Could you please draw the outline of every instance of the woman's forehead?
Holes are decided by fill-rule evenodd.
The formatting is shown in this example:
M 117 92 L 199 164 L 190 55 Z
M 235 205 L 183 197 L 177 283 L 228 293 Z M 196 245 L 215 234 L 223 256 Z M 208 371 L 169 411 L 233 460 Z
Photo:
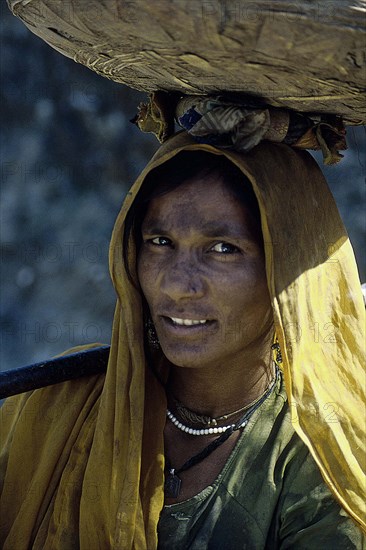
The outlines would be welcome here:
M 235 202 L 235 198 L 227 185 L 221 176 L 215 173 L 210 173 L 206 175 L 197 175 L 186 180 L 183 180 L 181 184 L 171 189 L 169 187 L 169 182 L 164 181 L 158 184 L 156 191 L 156 195 L 151 200 L 149 206 L 149 210 L 159 211 L 164 217 L 164 210 L 173 209 L 177 214 L 181 211 L 190 208 L 196 212 L 206 207 L 216 210 L 224 208 Z
M 143 229 L 157 234 L 163 230 L 182 228 L 186 229 L 198 230 L 206 236 L 229 235 L 242 236 L 248 232 L 248 212 L 245 206 L 238 201 L 221 177 L 215 174 L 210 174 L 204 177 L 197 176 L 186 181 L 178 187 L 151 200 L 143 224 Z

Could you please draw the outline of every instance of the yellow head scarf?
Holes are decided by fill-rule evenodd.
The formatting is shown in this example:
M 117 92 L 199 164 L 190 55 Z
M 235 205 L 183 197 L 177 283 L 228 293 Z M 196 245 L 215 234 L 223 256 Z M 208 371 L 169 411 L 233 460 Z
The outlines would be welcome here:
M 73 548 L 77 539 L 81 548 L 152 549 L 157 547 L 157 523 L 163 503 L 163 431 L 166 405 L 164 391 L 145 364 L 141 296 L 128 279 L 122 260 L 122 237 L 126 215 L 147 174 L 183 150 L 203 150 L 225 156 L 238 166 L 252 184 L 260 206 L 265 247 L 267 276 L 277 335 L 282 349 L 284 377 L 291 408 L 294 428 L 309 448 L 326 481 L 341 504 L 365 530 L 364 488 L 365 426 L 364 371 L 362 366 L 364 305 L 352 249 L 334 202 L 319 168 L 307 153 L 294 150 L 284 145 L 262 143 L 245 156 L 195 143 L 183 132 L 167 141 L 158 151 L 129 192 L 115 225 L 110 250 L 110 269 L 118 297 L 114 320 L 110 357 L 106 378 L 97 376 L 57 385 L 7 400 L 2 411 L 7 440 L 1 459 L 4 483 L 3 492 L 6 510 L 2 520 L 3 548 Z M 136 263 L 133 245 L 130 250 L 131 267 Z

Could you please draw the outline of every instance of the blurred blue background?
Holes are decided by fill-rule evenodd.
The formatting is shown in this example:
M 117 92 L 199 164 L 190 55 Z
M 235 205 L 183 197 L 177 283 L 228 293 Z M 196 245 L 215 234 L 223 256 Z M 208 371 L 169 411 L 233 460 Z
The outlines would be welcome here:
M 156 139 L 151 135 L 141 133 L 129 120 L 135 115 L 139 102 L 146 99 L 145 95 L 104 79 L 61 55 L 33 35 L 8 10 L 5 2 L 1 2 L 1 166 L 1 297 L 0 305 L 1 371 L 45 359 L 75 345 L 96 341 L 109 343 L 115 298 L 108 271 L 108 245 L 114 221 L 126 191 L 158 146 Z M 365 235 L 365 130 L 361 127 L 348 129 L 349 150 L 339 165 L 324 170 L 353 243 L 362 280 L 366 281 L 366 264 L 363 246 Z

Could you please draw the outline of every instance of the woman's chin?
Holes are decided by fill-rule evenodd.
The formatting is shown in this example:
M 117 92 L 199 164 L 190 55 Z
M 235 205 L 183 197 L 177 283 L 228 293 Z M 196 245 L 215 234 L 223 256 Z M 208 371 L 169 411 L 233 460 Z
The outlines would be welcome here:
M 174 346 L 165 346 L 161 343 L 162 350 L 166 358 L 172 366 L 182 368 L 197 369 L 212 366 L 215 362 L 215 358 L 203 350 L 199 345 L 193 348 L 178 349 Z

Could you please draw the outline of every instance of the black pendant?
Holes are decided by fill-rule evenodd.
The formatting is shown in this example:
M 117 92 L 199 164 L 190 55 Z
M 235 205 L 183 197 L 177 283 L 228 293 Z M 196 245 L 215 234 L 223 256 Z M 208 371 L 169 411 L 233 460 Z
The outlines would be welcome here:
M 174 469 L 172 469 L 166 477 L 165 483 L 164 486 L 164 492 L 166 497 L 171 498 L 176 498 L 179 496 L 181 485 L 181 479 L 174 473 Z

